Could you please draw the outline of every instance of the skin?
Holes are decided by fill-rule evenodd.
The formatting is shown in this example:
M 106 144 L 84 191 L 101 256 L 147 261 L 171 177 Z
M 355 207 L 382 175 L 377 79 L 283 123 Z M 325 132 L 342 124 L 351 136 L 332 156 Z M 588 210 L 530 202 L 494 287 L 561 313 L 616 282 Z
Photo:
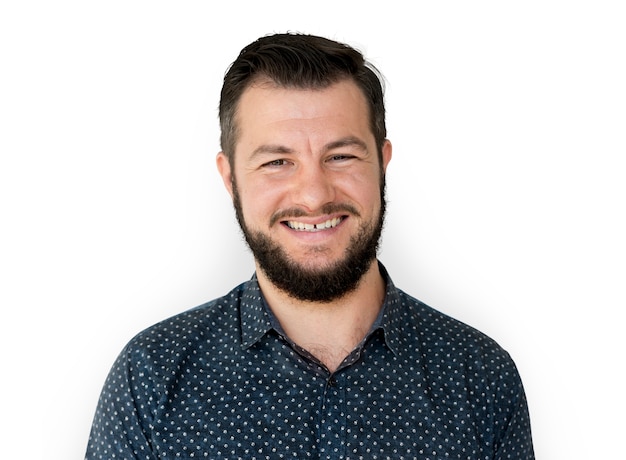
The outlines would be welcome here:
M 293 260 L 310 271 L 322 270 L 331 263 L 342 258 L 352 236 L 366 223 L 376 224 L 381 208 L 380 187 L 381 168 L 384 173 L 391 158 L 391 144 L 386 140 L 382 150 L 382 166 L 379 161 L 375 140 L 369 126 L 367 103 L 360 89 L 351 80 L 344 80 L 322 90 L 281 88 L 270 82 L 259 82 L 249 87 L 243 94 L 239 103 L 237 118 L 240 134 L 236 147 L 234 169 L 223 152 L 217 155 L 217 166 L 228 192 L 233 196 L 233 174 L 236 179 L 246 226 L 251 230 L 261 232 L 280 244 Z M 289 296 L 270 281 L 257 264 L 257 275 L 260 287 L 270 307 L 291 339 L 314 355 L 332 372 L 368 332 L 381 308 L 385 292 L 385 284 L 379 272 L 377 261 L 373 260 L 356 289 L 330 303 L 302 301 Z M 292 227 L 319 225 L 329 221 L 337 224 L 333 227 L 306 231 Z M 328 205 L 336 208 L 329 212 Z

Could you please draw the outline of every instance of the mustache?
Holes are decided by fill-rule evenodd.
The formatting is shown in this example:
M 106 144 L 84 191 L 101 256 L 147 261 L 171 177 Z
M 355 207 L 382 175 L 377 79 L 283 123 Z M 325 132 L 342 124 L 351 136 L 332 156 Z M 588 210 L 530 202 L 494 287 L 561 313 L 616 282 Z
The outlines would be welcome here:
M 360 214 L 354 206 L 344 203 L 328 203 L 320 208 L 319 212 L 313 213 L 307 212 L 301 208 L 294 207 L 278 211 L 271 216 L 270 221 L 270 226 L 272 226 L 278 222 L 292 218 L 305 217 L 317 217 L 322 215 L 340 213 L 350 214 L 356 217 L 360 217 Z

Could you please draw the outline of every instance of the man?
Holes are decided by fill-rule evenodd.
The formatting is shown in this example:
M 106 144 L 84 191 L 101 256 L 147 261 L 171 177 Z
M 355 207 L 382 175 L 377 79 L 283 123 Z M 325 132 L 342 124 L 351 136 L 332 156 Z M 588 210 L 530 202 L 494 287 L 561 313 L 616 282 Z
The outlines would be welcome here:
M 236 215 L 255 260 L 256 272 L 252 279 L 220 298 L 157 324 L 133 338 L 115 362 L 102 392 L 89 441 L 87 458 L 306 458 L 533 459 L 533 452 L 526 399 L 515 365 L 506 352 L 485 335 L 427 306 L 395 287 L 376 255 L 384 217 L 385 172 L 393 150 L 386 136 L 383 90 L 377 73 L 355 49 L 333 41 L 309 35 L 280 34 L 264 37 L 244 48 L 225 76 L 220 103 L 221 145 L 216 164 L 234 203 Z

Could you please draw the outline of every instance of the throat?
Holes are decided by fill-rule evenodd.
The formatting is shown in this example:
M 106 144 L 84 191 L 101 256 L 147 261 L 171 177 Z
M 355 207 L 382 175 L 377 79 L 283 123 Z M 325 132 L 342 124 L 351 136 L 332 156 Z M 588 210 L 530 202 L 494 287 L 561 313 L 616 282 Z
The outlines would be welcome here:
M 330 373 L 332 373 L 336 371 L 344 360 L 350 355 L 358 343 L 350 348 L 345 348 L 333 346 L 328 346 L 317 343 L 311 343 L 301 347 L 315 358 L 327 368 Z
M 287 336 L 292 341 L 327 367 L 333 373 L 363 340 L 369 332 L 380 312 L 384 301 L 386 283 L 378 270 L 377 262 L 373 261 L 368 271 L 362 277 L 356 289 L 341 297 L 330 302 L 304 301 L 296 298 L 272 283 L 262 270 L 258 271 L 258 281 L 266 301 Z

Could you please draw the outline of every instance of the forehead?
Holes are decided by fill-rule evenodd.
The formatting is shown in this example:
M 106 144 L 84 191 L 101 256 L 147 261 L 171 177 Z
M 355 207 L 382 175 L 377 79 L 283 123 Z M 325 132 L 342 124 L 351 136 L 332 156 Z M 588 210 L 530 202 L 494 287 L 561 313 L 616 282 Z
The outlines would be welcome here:
M 352 80 L 343 80 L 321 89 L 281 87 L 270 81 L 253 82 L 244 92 L 239 102 L 236 116 L 239 135 L 244 138 L 254 134 L 262 134 L 259 129 L 265 131 L 300 129 L 350 129 L 369 132 L 369 111 L 366 99 L 361 90 Z

